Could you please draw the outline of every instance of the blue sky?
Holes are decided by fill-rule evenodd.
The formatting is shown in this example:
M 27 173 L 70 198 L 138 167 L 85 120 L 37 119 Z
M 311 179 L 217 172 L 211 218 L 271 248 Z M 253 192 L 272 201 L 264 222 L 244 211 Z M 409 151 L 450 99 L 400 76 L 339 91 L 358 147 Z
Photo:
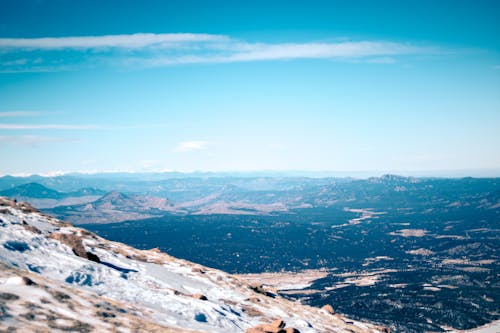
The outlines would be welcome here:
M 406 174 L 448 175 L 500 175 L 500 19 L 500 2 L 495 1 L 211 1 L 0 1 L 0 174 L 117 171 L 207 170 L 218 171 L 281 170 L 319 170 L 374 173 L 395 172 Z

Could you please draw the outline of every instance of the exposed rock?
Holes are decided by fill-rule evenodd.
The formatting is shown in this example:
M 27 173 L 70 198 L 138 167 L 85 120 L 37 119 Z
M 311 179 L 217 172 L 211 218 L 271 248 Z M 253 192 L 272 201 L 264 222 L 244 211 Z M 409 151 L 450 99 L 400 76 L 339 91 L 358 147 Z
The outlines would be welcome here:
M 286 324 L 283 320 L 279 319 L 276 320 L 271 323 L 271 326 L 280 328 L 284 328 L 286 325 Z
M 86 251 L 82 241 L 81 237 L 74 234 L 60 233 L 54 233 L 49 236 L 70 247 L 75 255 L 95 262 L 100 263 L 100 258 L 96 255 L 90 252 Z
M 254 307 L 252 306 L 248 306 L 244 304 L 241 306 L 241 310 L 249 315 L 253 317 L 260 317 L 264 315 L 263 313 Z
M 86 253 L 87 257 L 88 260 L 93 261 L 98 263 L 102 263 L 101 262 L 100 258 L 96 255 L 92 253 L 87 251 Z
M 246 330 L 246 333 L 300 333 L 300 331 L 292 327 L 285 328 L 286 324 L 283 320 L 279 319 L 275 319 L 271 324 L 260 324 L 254 327 L 250 328 Z
M 266 290 L 262 284 L 257 284 L 251 284 L 249 288 L 256 292 L 264 295 L 269 297 L 273 297 L 273 298 L 277 295 Z
M 34 281 L 29 278 L 30 277 L 23 276 L 22 278 L 22 282 L 23 284 L 28 286 L 37 285 Z
M 26 202 L 22 202 L 17 205 L 20 210 L 25 213 L 32 213 L 39 212 L 39 210 L 35 208 Z
M 39 234 L 43 233 L 37 228 L 31 225 L 27 224 L 23 224 L 22 226 L 27 230 L 34 233 Z
M 206 296 L 198 293 L 194 294 L 191 296 L 196 299 L 203 300 L 208 300 Z
M 249 328 L 244 332 L 249 333 L 262 333 L 262 330 L 261 330 L 257 328 Z
M 284 328 L 276 327 L 273 326 L 268 324 L 269 325 L 266 325 L 262 326 L 262 332 L 269 333 L 285 333 L 285 329 Z
M 148 251 L 150 251 L 154 253 L 162 253 L 162 251 L 157 247 L 153 248 Z
M 87 251 L 85 249 L 84 245 L 83 245 L 81 237 L 78 236 L 73 234 L 59 233 L 52 233 L 51 237 L 70 247 L 74 253 L 76 255 L 80 257 L 88 259 Z
M 324 305 L 321 309 L 327 312 L 327 313 L 334 314 L 335 314 L 335 312 L 333 308 L 330 304 L 325 304 L 327 305 Z
M 288 333 L 299 333 L 301 332 L 297 329 L 292 327 L 289 327 L 285 329 L 285 332 Z

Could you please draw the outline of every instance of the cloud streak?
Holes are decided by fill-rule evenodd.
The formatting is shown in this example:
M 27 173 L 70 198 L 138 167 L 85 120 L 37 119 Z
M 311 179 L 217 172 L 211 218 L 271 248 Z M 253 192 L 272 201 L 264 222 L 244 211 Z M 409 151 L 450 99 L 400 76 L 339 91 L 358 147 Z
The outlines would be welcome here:
M 315 41 L 300 43 L 289 42 L 283 43 L 267 43 L 243 41 L 224 35 L 180 33 L 162 34 L 143 34 L 74 37 L 24 38 L 0 38 L 0 52 L 8 56 L 0 67 L 0 71 L 7 72 L 54 69 L 59 68 L 65 70 L 89 64 L 132 68 L 155 67 L 202 63 L 225 63 L 306 59 L 358 59 L 375 62 L 379 59 L 393 59 L 400 56 L 437 54 L 445 52 L 438 47 L 386 41 L 370 40 L 330 42 L 319 42 Z M 71 56 L 61 53 L 59 57 L 59 52 L 71 52 Z M 96 51 L 90 53 L 85 50 Z
M 39 146 L 43 144 L 54 143 L 71 143 L 76 142 L 79 140 L 72 139 L 55 137 L 39 136 L 30 135 L 12 136 L 0 135 L 0 146 L 4 145 L 8 145 L 27 146 L 35 147 Z
M 36 130 L 40 129 L 41 130 L 45 129 L 66 130 L 81 130 L 98 129 L 102 129 L 102 127 L 95 125 L 78 125 L 56 124 L 0 124 L 0 129 L 7 130 Z
M 5 111 L 1 112 L 0 110 L 0 118 L 11 117 L 27 117 L 36 116 L 40 115 L 40 112 L 28 111 Z
M 209 144 L 209 142 L 205 141 L 185 141 L 183 142 L 179 142 L 175 148 L 174 147 L 173 152 L 186 152 L 202 150 L 206 149 Z
M 135 33 L 137 34 L 119 35 L 89 36 L 67 37 L 26 38 L 0 38 L 0 48 L 7 49 L 29 49 L 33 50 L 38 49 L 52 50 L 57 49 L 86 49 L 109 48 L 120 48 L 133 49 L 149 47 L 176 47 L 184 43 L 224 41 L 228 37 L 220 35 L 204 34 L 180 33 L 161 34 L 145 33 Z
M 172 125 L 167 123 L 145 124 L 119 125 L 107 125 L 85 124 L 81 125 L 67 124 L 32 124 L 10 123 L 8 124 L 4 123 L 0 123 L 0 129 L 5 130 L 124 130 L 153 129 L 170 127 Z

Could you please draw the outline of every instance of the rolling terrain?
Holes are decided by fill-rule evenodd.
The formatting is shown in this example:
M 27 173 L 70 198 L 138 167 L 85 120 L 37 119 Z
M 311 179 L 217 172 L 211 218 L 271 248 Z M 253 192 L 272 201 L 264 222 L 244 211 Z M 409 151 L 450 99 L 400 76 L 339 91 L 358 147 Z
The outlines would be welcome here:
M 331 303 L 336 311 L 357 319 L 389 327 L 395 332 L 440 332 L 472 329 L 499 319 L 500 307 L 498 250 L 500 246 L 500 181 L 496 178 L 416 178 L 391 175 L 363 179 L 259 177 L 186 177 L 161 179 L 160 175 L 152 175 L 142 181 L 117 176 L 101 181 L 108 193 L 89 203 L 42 209 L 47 213 L 74 222 L 104 237 L 142 249 L 158 248 L 175 256 L 263 282 L 278 290 L 282 297 L 320 307 Z M 40 180 L 44 184 L 57 184 L 56 191 L 75 191 L 95 185 L 95 178 L 64 177 Z M 274 273 L 288 277 L 298 274 L 290 283 L 276 283 Z M 106 186 L 115 186 L 123 191 L 110 191 Z

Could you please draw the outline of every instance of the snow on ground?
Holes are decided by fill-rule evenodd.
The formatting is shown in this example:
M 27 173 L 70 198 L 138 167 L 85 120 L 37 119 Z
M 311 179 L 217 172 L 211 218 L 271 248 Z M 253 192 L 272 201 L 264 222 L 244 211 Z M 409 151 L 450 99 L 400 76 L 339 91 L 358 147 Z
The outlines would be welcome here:
M 273 287 L 279 291 L 286 290 L 301 290 L 309 287 L 317 280 L 326 277 L 329 273 L 329 271 L 321 269 L 316 270 L 306 270 L 299 272 L 288 272 L 270 273 L 248 274 L 240 274 L 239 277 L 251 283 L 261 283 Z
M 0 261 L 17 272 L 41 275 L 53 284 L 66 286 L 82 291 L 96 295 L 96 299 L 103 298 L 125 303 L 148 315 L 155 324 L 164 327 L 177 327 L 209 332 L 241 332 L 260 323 L 279 318 L 302 332 L 341 332 L 348 328 L 357 332 L 380 332 L 381 328 L 347 319 L 337 314 L 332 315 L 321 310 L 288 301 L 276 295 L 271 297 L 261 290 L 255 291 L 244 281 L 223 272 L 171 257 L 157 250 L 141 251 L 122 244 L 105 240 L 83 229 L 77 228 L 7 200 L 0 198 Z M 60 313 L 61 321 L 51 323 L 55 325 L 70 325 L 76 318 L 70 307 L 49 309 L 55 313 Z M 9 279 L 0 282 L 0 292 L 17 293 L 20 298 L 30 298 L 17 283 L 14 291 Z M 40 308 L 42 299 L 48 297 L 43 290 L 35 290 L 31 287 L 25 291 L 32 294 Z M 84 309 L 85 299 L 76 303 Z M 93 328 L 98 324 L 88 322 Z M 118 313 L 121 318 L 126 316 Z

